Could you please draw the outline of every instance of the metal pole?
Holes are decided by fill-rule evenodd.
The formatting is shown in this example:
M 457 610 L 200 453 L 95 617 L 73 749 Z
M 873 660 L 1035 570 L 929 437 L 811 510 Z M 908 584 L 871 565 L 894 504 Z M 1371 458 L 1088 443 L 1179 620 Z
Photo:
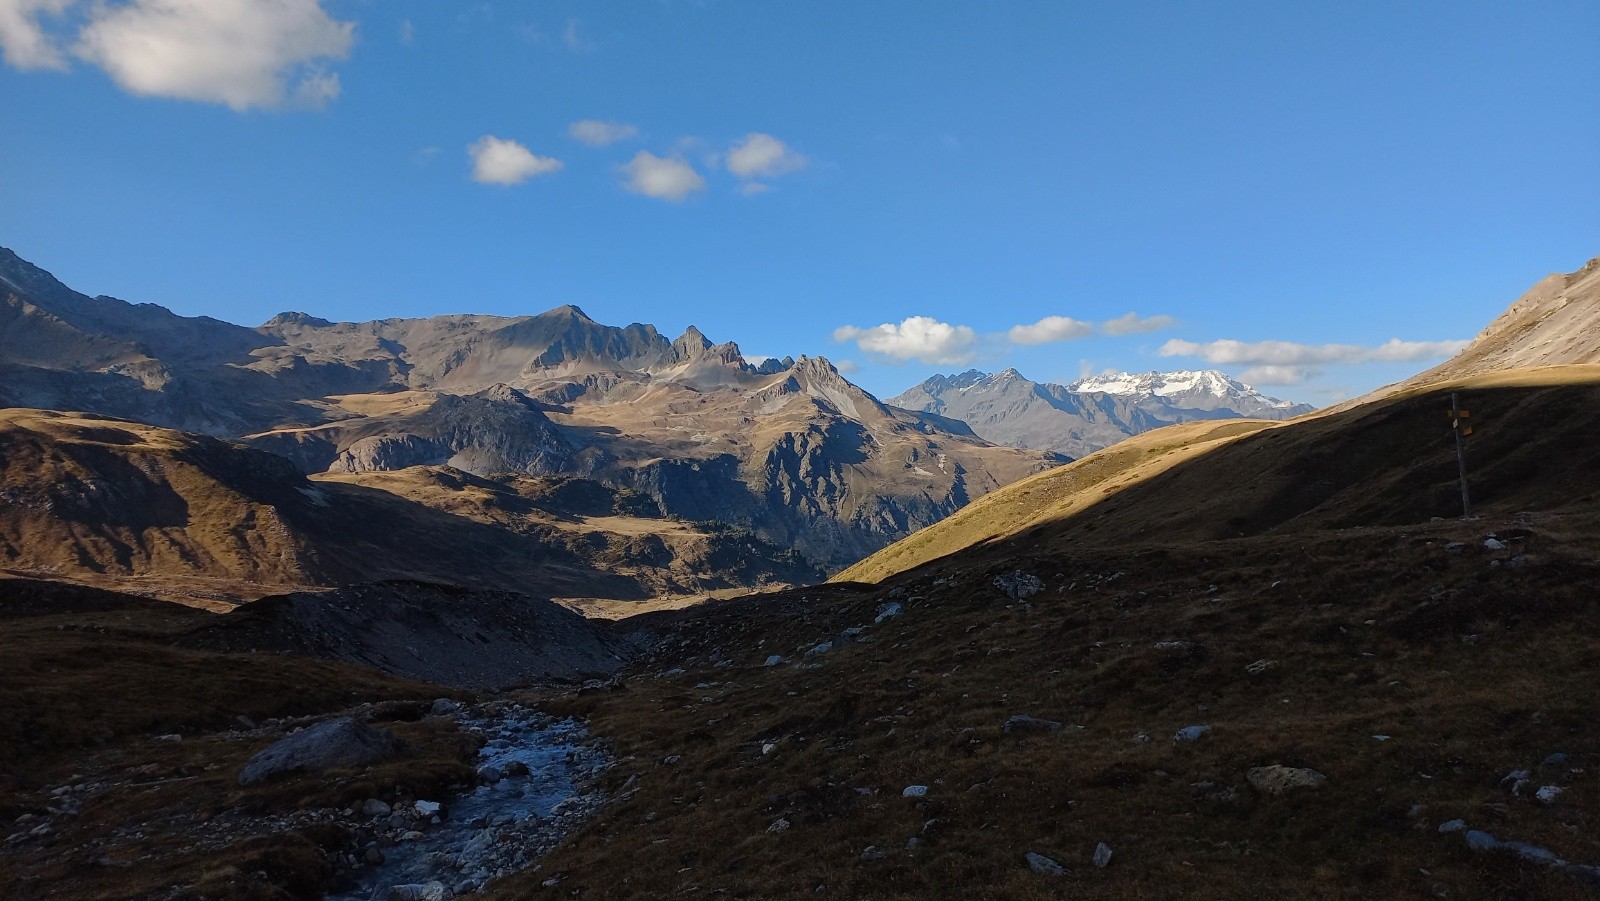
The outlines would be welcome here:
M 1464 448 L 1462 423 L 1456 394 L 1452 392 L 1451 399 L 1452 424 L 1454 433 L 1463 510 L 1462 520 L 1468 520 L 1472 518 L 1467 475 L 1467 468 Z

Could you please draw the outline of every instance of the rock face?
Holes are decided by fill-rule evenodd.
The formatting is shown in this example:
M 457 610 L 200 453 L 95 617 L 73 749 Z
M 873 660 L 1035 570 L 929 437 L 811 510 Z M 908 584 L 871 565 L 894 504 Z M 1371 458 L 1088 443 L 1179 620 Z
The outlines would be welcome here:
M 991 375 L 974 369 L 954 376 L 937 375 L 887 401 L 893 406 L 938 414 L 967 423 L 979 437 L 1001 444 L 1058 452 L 1080 458 L 1134 435 L 1174 423 L 1198 420 L 1241 418 L 1285 419 L 1311 411 L 1312 407 L 1268 397 L 1218 371 L 1127 373 L 1082 379 L 1066 385 L 1030 381 L 1012 368 Z
M 340 717 L 315 724 L 276 742 L 251 757 L 238 777 L 239 784 L 245 787 L 285 773 L 304 770 L 318 771 L 340 767 L 355 767 L 380 760 L 395 754 L 397 745 L 389 733 L 369 727 L 350 717 Z
M 7 250 L 0 254 L 0 405 L 82 410 L 242 440 L 293 460 L 302 472 L 369 477 L 421 466 L 449 467 L 484 478 L 559 477 L 588 481 L 605 490 L 633 492 L 662 515 L 685 521 L 717 521 L 800 556 L 796 570 L 836 570 L 1018 478 L 1063 461 L 1057 455 L 991 446 L 951 419 L 890 408 L 849 382 L 826 359 L 805 357 L 749 364 L 733 343 L 715 344 L 693 327 L 673 341 L 645 324 L 601 325 L 572 305 L 520 317 L 461 315 L 340 324 L 303 313 L 283 313 L 254 330 L 214 320 L 179 317 L 159 307 L 80 295 Z

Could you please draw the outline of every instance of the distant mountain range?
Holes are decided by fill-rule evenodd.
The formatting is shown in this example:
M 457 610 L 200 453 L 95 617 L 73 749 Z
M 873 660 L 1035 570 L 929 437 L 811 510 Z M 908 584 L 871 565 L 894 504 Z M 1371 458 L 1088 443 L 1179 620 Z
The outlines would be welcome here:
M 465 315 L 336 323 L 302 312 L 285 312 L 256 328 L 73 291 L 9 250 L 0 249 L 0 406 L 87 412 L 239 441 L 278 454 L 321 482 L 381 490 L 516 535 L 515 547 L 556 543 L 570 572 L 589 564 L 633 580 L 627 595 L 803 580 L 837 569 L 1017 478 L 1063 461 L 1058 455 L 991 445 L 954 420 L 885 406 L 820 357 L 746 362 L 735 343 L 713 343 L 693 327 L 671 340 L 647 324 L 604 326 L 571 305 L 520 317 Z M 234 576 L 252 572 L 197 551 L 215 534 L 240 535 L 269 526 L 262 517 L 234 522 L 227 505 L 190 505 L 224 518 L 211 523 L 169 517 L 158 528 L 129 513 L 113 528 L 90 508 L 128 479 L 162 481 L 164 447 L 181 456 L 194 443 L 179 434 L 102 447 L 90 422 L 37 428 L 10 419 L 40 459 L 58 459 L 66 445 L 99 447 L 78 457 L 73 482 L 108 487 L 57 499 L 20 469 L 5 475 L 42 510 L 83 506 L 71 554 L 41 556 L 41 542 L 0 541 L 0 565 L 64 567 L 104 574 L 174 572 Z M 320 581 L 317 546 L 332 547 L 309 511 L 279 566 L 262 577 Z M 278 473 L 257 495 L 301 497 L 303 485 Z M 41 526 L 0 522 L 0 539 Z M 442 553 L 425 574 L 443 579 L 451 554 Z M 481 565 L 459 577 L 470 585 L 486 583 Z M 240 472 L 256 465 L 218 450 Z M 362 578 L 384 578 L 388 571 L 368 565 Z M 387 559 L 404 560 L 404 546 L 392 545 Z
M 1077 458 L 1087 455 L 1136 434 L 1179 422 L 1232 418 L 1287 419 L 1313 410 L 1313 406 L 1271 398 L 1217 370 L 1113 374 L 1081 379 L 1066 385 L 1030 381 L 1013 368 L 991 374 L 973 369 L 957 375 L 937 375 L 887 401 L 892 406 L 935 414 L 966 423 L 980 437 L 998 444 L 1058 452 Z

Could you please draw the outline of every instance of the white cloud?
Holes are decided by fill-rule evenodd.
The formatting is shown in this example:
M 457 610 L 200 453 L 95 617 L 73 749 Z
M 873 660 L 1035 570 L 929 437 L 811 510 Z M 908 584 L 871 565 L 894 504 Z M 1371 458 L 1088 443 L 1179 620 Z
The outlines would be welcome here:
M 579 30 L 579 23 L 577 19 L 568 19 L 562 33 L 562 41 L 568 50 L 575 52 L 585 52 L 593 49 L 593 45 L 582 37 Z
M 1047 316 L 1035 323 L 1013 326 L 1006 335 L 1013 344 L 1036 345 L 1080 339 L 1091 335 L 1094 330 L 1093 324 L 1061 316 Z
M 1448 357 L 1461 351 L 1469 342 L 1464 340 L 1428 342 L 1411 342 L 1394 339 L 1376 347 L 1345 344 L 1312 345 L 1283 341 L 1265 341 L 1249 343 L 1226 339 L 1203 343 L 1173 339 L 1166 342 L 1158 352 L 1165 357 L 1180 356 L 1199 357 L 1211 363 L 1224 365 L 1289 366 L 1414 361 Z
M 355 23 L 336 21 L 321 7 L 320 0 L 134 0 L 121 4 L 95 3 L 73 52 L 104 69 L 120 87 L 132 94 L 221 103 L 235 110 L 282 106 L 289 99 L 318 106 L 339 95 L 338 75 L 325 70 L 327 62 L 346 58 L 354 38 Z
M 638 133 L 638 128 L 631 124 L 591 119 L 573 122 L 568 129 L 569 136 L 591 147 L 600 147 L 635 137 Z
M 41 15 L 61 15 L 74 0 L 0 0 L 0 50 L 7 64 L 19 70 L 43 69 L 66 70 L 67 61 L 59 46 L 44 30 L 39 21 Z
M 1107 334 L 1117 336 L 1150 332 L 1166 329 L 1177 324 L 1177 319 L 1167 315 L 1158 315 L 1142 318 L 1132 311 L 1122 316 L 1102 323 L 1102 329 Z
M 398 24 L 398 38 L 400 42 L 405 45 L 409 45 L 413 43 L 415 39 L 415 27 L 411 20 L 405 19 Z
M 558 171 L 563 167 L 563 163 L 557 159 L 535 155 L 525 146 L 513 140 L 503 139 L 490 135 L 485 135 L 467 148 L 473 162 L 472 180 L 486 184 L 515 185 L 537 176 Z
M 849 325 L 839 327 L 833 334 L 834 341 L 854 341 L 861 350 L 869 354 L 895 362 L 903 362 L 914 359 L 930 364 L 962 364 L 974 358 L 978 337 L 972 328 L 964 325 L 952 325 L 926 316 L 912 316 L 897 324 L 887 323 L 864 329 Z
M 740 185 L 739 190 L 744 196 L 755 196 L 770 190 L 769 186 L 763 183 L 757 182 L 745 182 Z
M 726 154 L 726 166 L 729 171 L 740 178 L 772 177 L 804 168 L 808 162 L 804 156 L 792 150 L 782 141 L 768 134 L 760 133 L 750 133 L 734 145 Z
M 841 374 L 846 375 L 854 374 L 859 370 L 859 366 L 854 360 L 846 359 L 833 361 L 836 370 Z
M 1320 374 L 1318 370 L 1307 367 L 1276 365 L 1262 365 L 1249 368 L 1238 374 L 1239 380 L 1254 387 L 1269 386 L 1286 386 L 1299 385 L 1307 379 Z
M 692 194 L 706 189 L 705 179 L 688 163 L 680 157 L 659 157 L 641 149 L 631 161 L 620 168 L 627 177 L 623 186 L 630 192 L 672 202 L 681 202 Z

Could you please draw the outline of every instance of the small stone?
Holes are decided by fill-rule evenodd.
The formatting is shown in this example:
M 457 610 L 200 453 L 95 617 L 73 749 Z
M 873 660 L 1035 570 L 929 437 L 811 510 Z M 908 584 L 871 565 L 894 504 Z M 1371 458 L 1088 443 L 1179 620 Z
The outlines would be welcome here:
M 1025 861 L 1030 869 L 1036 873 L 1049 876 L 1065 876 L 1065 868 L 1055 860 L 1035 852 L 1028 852 L 1025 856 Z
M 1191 725 L 1178 730 L 1174 735 L 1173 742 L 1194 742 L 1210 732 L 1213 728 L 1209 725 Z
M 422 832 L 415 830 L 408 830 L 400 836 L 400 841 L 416 841 L 421 839 L 425 836 Z
M 767 755 L 773 753 L 777 747 L 776 743 L 769 742 L 762 745 L 762 754 Z
M 1500 842 L 1489 833 L 1479 830 L 1467 830 L 1465 837 L 1468 848 L 1475 851 L 1485 851 L 1492 850 L 1499 846 Z
M 1093 864 L 1098 868 L 1103 868 L 1107 867 L 1111 860 L 1113 855 L 1113 849 L 1104 842 L 1099 842 L 1095 850 L 1092 859 Z
M 155 740 L 165 742 L 181 742 L 183 738 L 182 734 L 174 733 L 155 736 Z
M 1312 769 L 1274 765 L 1272 766 L 1252 768 L 1247 775 L 1247 780 L 1253 788 L 1262 793 L 1273 796 L 1280 796 L 1295 790 L 1319 788 L 1328 780 L 1325 775 Z
M 1064 728 L 1061 722 L 1047 720 L 1031 716 L 1018 714 L 1011 717 L 1004 723 L 1003 728 L 1004 733 L 1010 733 L 1022 731 L 1033 732 L 1052 732 L 1059 731 Z
M 1264 659 L 1260 659 L 1246 666 L 1245 669 L 1246 673 L 1254 676 L 1263 674 L 1273 665 L 1271 661 Z
M 889 602 L 879 606 L 874 622 L 880 624 L 903 613 L 904 609 L 903 605 L 898 602 Z
M 386 859 L 382 852 L 378 848 L 374 847 L 366 849 L 363 858 L 365 863 L 370 866 L 378 866 L 383 864 Z
M 1463 553 L 1467 545 L 1464 541 L 1450 541 L 1443 547 L 1447 553 L 1458 554 Z
M 1153 646 L 1154 650 L 1165 651 L 1171 651 L 1186 652 L 1192 647 L 1192 643 L 1184 640 L 1157 641 Z
M 682 759 L 681 755 L 670 755 L 662 760 L 663 765 L 675 765 L 680 762 Z
M 1543 765 L 1548 766 L 1560 766 L 1566 764 L 1568 760 L 1568 755 L 1561 752 L 1557 752 L 1551 754 L 1542 761 Z
M 916 798 L 925 797 L 928 793 L 928 786 L 924 785 L 909 785 L 903 789 L 902 796 L 906 798 Z
M 791 823 L 787 819 L 779 818 L 771 823 L 768 829 L 768 833 L 775 833 L 787 830 L 791 827 Z
M 424 817 L 430 817 L 438 814 L 442 805 L 438 802 L 423 800 L 419 800 L 414 803 L 414 807 L 418 814 Z
M 829 642 L 822 642 L 812 647 L 805 652 L 804 656 L 808 658 L 819 656 L 828 653 L 834 649 L 833 643 Z
M 920 838 L 914 836 L 907 839 L 905 847 L 909 850 L 914 850 L 920 847 L 921 842 Z
M 869 846 L 864 850 L 860 856 L 860 860 L 864 862 L 872 862 L 884 860 L 889 856 L 887 851 L 880 849 L 875 846 Z
M 1504 543 L 1494 538 L 1487 538 L 1484 543 L 1485 548 L 1492 551 L 1503 550 L 1506 546 Z
M 430 716 L 446 716 L 454 714 L 460 710 L 460 705 L 456 702 L 448 698 L 437 698 L 430 708 Z
M 507 778 L 518 778 L 527 777 L 530 773 L 530 769 L 527 763 L 519 760 L 514 760 L 507 763 L 503 769 L 503 775 Z
M 780 665 L 784 662 L 784 658 L 780 655 L 773 654 L 766 659 L 764 665 L 770 667 Z
M 1547 804 L 1552 803 L 1563 793 L 1564 789 L 1559 786 L 1553 785 L 1545 785 L 1537 791 L 1535 797 L 1541 802 Z
M 366 817 L 371 818 L 386 817 L 390 815 L 392 809 L 390 805 L 380 799 L 370 798 L 363 803 L 360 809 L 361 814 Z
M 1133 741 L 1140 743 L 1148 743 L 1151 739 L 1149 732 L 1141 730 L 1135 734 Z

